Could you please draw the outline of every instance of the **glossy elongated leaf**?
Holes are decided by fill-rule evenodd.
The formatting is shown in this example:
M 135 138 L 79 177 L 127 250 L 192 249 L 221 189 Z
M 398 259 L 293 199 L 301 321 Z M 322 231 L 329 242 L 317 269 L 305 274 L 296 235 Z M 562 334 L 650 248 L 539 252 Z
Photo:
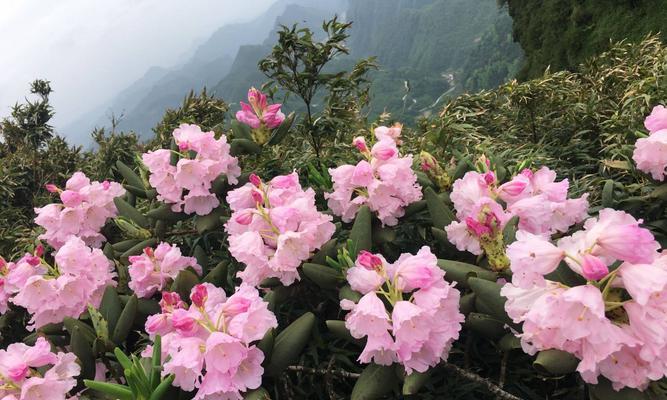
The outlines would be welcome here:
M 146 216 L 153 219 L 159 220 L 174 221 L 174 222 L 184 220 L 190 218 L 187 214 L 180 212 L 176 212 L 172 210 L 171 205 L 168 204 L 164 204 L 160 206 L 147 212 L 146 211 Z
M 393 390 L 396 381 L 396 377 L 393 366 L 383 366 L 371 363 L 363 371 L 352 389 L 351 400 L 372 400 L 379 399 L 388 394 Z
M 320 264 L 322 265 L 326 263 L 326 257 L 336 257 L 337 251 L 337 239 L 331 239 L 323 245 L 317 253 L 312 257 L 311 261 L 316 264 Z
M 507 223 L 503 231 L 503 240 L 506 246 L 512 243 L 516 240 L 516 234 L 518 230 L 519 216 L 513 216 Z
M 247 139 L 240 138 L 238 139 L 232 139 L 230 146 L 230 155 L 237 156 L 247 154 L 261 154 L 261 148 L 258 144 L 251 140 Z
M 149 398 L 149 400 L 166 400 L 165 395 L 169 389 L 175 378 L 173 374 L 168 376 L 155 388 L 153 392 Z
M 204 216 L 197 216 L 195 220 L 195 226 L 199 234 L 201 234 L 215 230 L 220 228 L 223 224 L 222 218 L 225 213 L 224 207 L 221 206 L 215 209 L 214 209 L 208 214 Z
M 106 382 L 102 382 L 85 379 L 84 382 L 85 386 L 95 391 L 109 395 L 116 399 L 123 400 L 134 400 L 134 396 L 131 390 L 128 386 L 112 383 Z
M 345 340 L 352 343 L 359 344 L 363 343 L 365 341 L 362 339 L 357 339 L 352 336 L 350 332 L 345 325 L 345 321 L 339 320 L 327 320 L 325 323 L 329 331 L 335 336 L 340 339 Z
M 345 299 L 350 300 L 356 303 L 361 299 L 362 295 L 358 292 L 354 291 L 349 285 L 344 285 L 339 291 L 339 299 L 341 300 Z
M 126 251 L 141 242 L 141 240 L 139 239 L 127 239 L 129 240 L 124 240 L 113 244 L 111 245 L 114 250 L 121 253 Z
M 152 247 L 156 246 L 158 242 L 156 238 L 150 238 L 145 240 L 138 243 L 120 255 L 121 260 L 126 261 L 128 257 L 139 254 L 147 247 Z
M 435 192 L 432 188 L 426 188 L 424 191 L 424 199 L 426 200 L 433 227 L 440 229 L 444 229 L 448 225 L 455 220 L 455 215 L 449 207 Z
M 137 313 L 138 303 L 138 298 L 133 294 L 129 299 L 119 317 L 111 338 L 114 343 L 119 344 L 123 342 L 127 337 L 132 327 Z
M 292 111 L 283 121 L 278 128 L 275 129 L 272 134 L 267 143 L 269 145 L 276 145 L 280 143 L 287 135 L 293 123 L 296 114 Z
M 243 399 L 246 400 L 271 400 L 271 398 L 267 390 L 261 387 L 260 388 L 252 390 L 249 391 L 244 394 Z
M 77 319 L 69 317 L 64 317 L 63 323 L 65 328 L 71 336 L 74 332 L 75 328 L 79 330 L 79 334 L 92 346 L 92 344 L 95 340 L 97 336 L 93 328 L 87 324 Z
M 78 326 L 74 326 L 70 335 L 70 347 L 72 351 L 77 357 L 81 363 L 81 372 L 80 377 L 86 379 L 90 379 L 94 377 L 95 373 L 95 359 L 91 345 L 91 344 L 84 336 L 81 329 Z
M 100 305 L 99 311 L 104 319 L 107 321 L 109 331 L 113 332 L 122 311 L 122 306 L 120 298 L 115 288 L 111 286 L 106 286 Z
M 118 211 L 119 215 L 127 218 L 135 223 L 139 226 L 143 228 L 150 228 L 150 222 L 148 218 L 147 218 L 134 207 L 120 197 L 115 197 L 113 201 Z
M 574 372 L 579 364 L 579 360 L 573 355 L 567 352 L 555 349 L 550 349 L 548 350 L 540 351 L 537 355 L 536 359 L 533 363 L 533 367 L 542 373 L 547 374 L 562 375 Z
M 408 217 L 418 213 L 427 209 L 427 202 L 424 200 L 419 200 L 421 201 L 414 202 L 409 205 L 405 208 L 405 217 Z
M 191 291 L 193 287 L 199 283 L 199 279 L 196 274 L 189 270 L 181 270 L 177 276 L 172 285 L 171 290 L 176 292 L 180 295 L 182 299 L 188 299 Z
M 506 332 L 504 327 L 505 323 L 489 315 L 474 312 L 469 314 L 466 318 L 465 323 L 465 327 L 484 337 L 495 340 L 501 338 Z
M 127 191 L 131 193 L 137 197 L 144 198 L 148 198 L 148 196 L 146 190 L 128 184 L 124 184 L 123 186 Z
M 307 343 L 315 322 L 315 318 L 314 314 L 307 312 L 292 323 L 276 336 L 271 358 L 265 370 L 267 376 L 275 377 L 280 375 L 288 366 L 296 361 Z
M 340 272 L 330 267 L 318 264 L 310 263 L 304 263 L 302 266 L 302 270 L 305 276 L 310 279 L 323 289 L 331 289 L 335 288 L 343 281 L 343 277 L 341 276 Z
M 497 273 L 485 269 L 478 266 L 462 262 L 450 260 L 438 259 L 437 263 L 439 267 L 445 271 L 445 279 L 450 282 L 456 282 L 462 286 L 468 288 L 470 278 L 478 278 L 490 281 L 495 281 L 497 278 Z
M 222 261 L 216 265 L 202 280 L 202 282 L 210 283 L 216 286 L 221 286 L 225 283 L 227 279 L 228 269 L 228 261 Z
M 197 261 L 197 263 L 201 266 L 203 271 L 208 271 L 209 259 L 208 255 L 202 246 L 196 245 L 193 251 L 193 255 Z
M 352 241 L 352 249 L 354 250 L 350 255 L 354 261 L 359 252 L 363 250 L 370 251 L 372 246 L 372 215 L 370 209 L 364 205 L 357 212 L 353 226 L 351 230 L 349 239 Z
M 487 308 L 491 311 L 491 315 L 499 320 L 511 323 L 511 319 L 508 317 L 504 307 L 505 306 L 506 298 L 500 295 L 501 286 L 495 282 L 490 281 L 478 278 L 469 278 L 468 281 L 470 287 L 476 295 L 476 304 L 482 301 Z
M 429 370 L 423 373 L 413 371 L 410 375 L 406 375 L 403 385 L 402 390 L 402 395 L 413 395 L 417 393 L 429 379 L 431 374 Z
M 119 159 L 116 163 L 116 167 L 118 171 L 123 177 L 128 185 L 130 185 L 139 189 L 145 189 L 143 181 L 139 175 L 134 172 L 131 168 L 122 162 Z
M 258 342 L 257 346 L 264 354 L 264 360 L 263 365 L 267 365 L 270 361 L 273 349 L 275 342 L 275 332 L 273 328 L 268 330 L 264 337 Z
M 603 207 L 608 208 L 612 208 L 614 205 L 613 193 L 614 187 L 614 181 L 610 179 L 607 179 L 604 184 L 601 196 L 601 203 Z

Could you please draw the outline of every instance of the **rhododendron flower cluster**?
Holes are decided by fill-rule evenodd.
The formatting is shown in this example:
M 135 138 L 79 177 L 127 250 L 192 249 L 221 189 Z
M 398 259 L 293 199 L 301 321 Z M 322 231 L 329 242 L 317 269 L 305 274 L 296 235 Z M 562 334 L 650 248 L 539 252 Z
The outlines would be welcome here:
M 277 128 L 284 120 L 285 116 L 280 110 L 282 105 L 278 103 L 270 105 L 267 102 L 267 95 L 252 87 L 248 92 L 248 104 L 244 102 L 240 101 L 241 110 L 236 113 L 236 119 L 254 129 L 258 129 L 265 127 L 272 129 Z
M 329 208 L 346 222 L 353 220 L 359 208 L 363 205 L 368 205 L 371 211 L 376 212 L 382 224 L 392 226 L 398 224 L 398 218 L 402 217 L 406 206 L 421 199 L 422 195 L 421 188 L 417 183 L 417 177 L 412 168 L 413 159 L 411 155 L 401 157 L 396 145 L 402 128 L 398 125 L 393 127 L 379 127 L 375 129 L 375 135 L 377 142 L 369 149 L 364 138 L 360 137 L 355 138 L 353 143 L 365 158 L 354 165 L 343 165 L 329 170 L 333 183 L 333 193 L 325 193 Z
M 249 183 L 228 193 L 227 200 L 233 213 L 225 228 L 229 236 L 229 251 L 236 260 L 245 264 L 246 268 L 237 274 L 246 283 L 257 286 L 264 278 L 272 277 L 279 278 L 283 284 L 289 285 L 299 278 L 297 268 L 319 248 L 331 238 L 335 230 L 332 217 L 319 212 L 315 204 L 315 192 L 310 188 L 304 191 L 300 186 L 298 176 L 296 172 L 288 175 L 278 176 L 265 183 L 253 173 Z
M 498 183 L 494 172 L 488 169 L 482 173 L 474 171 L 467 172 L 464 177 L 454 182 L 451 198 L 455 208 L 458 220 L 445 227 L 449 239 L 458 249 L 476 254 L 486 253 L 492 266 L 497 269 L 507 268 L 508 262 L 504 254 L 502 232 L 506 224 L 512 216 L 519 216 L 519 229 L 532 234 L 546 236 L 558 232 L 566 232 L 572 225 L 581 221 L 587 217 L 588 204 L 587 195 L 574 199 L 567 198 L 569 184 L 567 180 L 556 182 L 556 173 L 545 166 L 535 172 L 526 169 L 509 181 L 503 184 Z M 506 204 L 506 208 L 500 205 L 499 200 Z
M 230 147 L 224 134 L 217 140 L 214 132 L 202 132 L 201 128 L 195 125 L 181 124 L 172 134 L 182 156 L 175 165 L 170 165 L 171 150 L 161 149 L 143 154 L 142 159 L 150 171 L 149 182 L 158 192 L 158 199 L 172 205 L 172 210 L 176 212 L 182 211 L 188 214 L 207 215 L 220 204 L 219 199 L 211 191 L 213 181 L 221 175 L 225 175 L 229 183 L 236 184 L 240 171 L 237 158 L 230 155 Z
M 100 231 L 108 219 L 116 216 L 117 212 L 113 199 L 125 194 L 125 190 L 119 183 L 106 181 L 100 182 L 91 182 L 83 172 L 76 172 L 66 182 L 65 190 L 61 190 L 52 184 L 47 185 L 47 189 L 54 193 L 59 193 L 62 204 L 54 203 L 35 209 L 36 216 L 35 223 L 47 231 L 38 237 L 44 240 L 53 247 L 59 249 L 70 237 L 79 237 L 91 246 L 98 247 L 106 240 Z
M 162 313 L 151 316 L 146 323 L 146 330 L 152 338 L 159 334 L 162 338 L 163 376 L 174 374 L 174 385 L 186 391 L 197 390 L 194 400 L 233 399 L 242 399 L 241 393 L 260 386 L 262 381 L 264 353 L 252 343 L 262 339 L 268 330 L 277 326 L 277 320 L 254 287 L 243 284 L 228 298 L 223 290 L 207 283 L 193 287 L 190 297 L 193 304 L 188 307 L 176 293 L 164 292 L 161 303 Z M 149 346 L 143 354 L 148 354 L 152 351 Z
M 158 245 L 155 249 L 149 247 L 144 249 L 143 254 L 129 257 L 130 265 L 128 266 L 130 278 L 129 286 L 138 297 L 151 297 L 155 292 L 164 289 L 169 282 L 177 277 L 178 273 L 188 267 L 192 267 L 198 274 L 202 275 L 202 270 L 194 257 L 183 257 L 178 246 L 163 242 Z
M 416 255 L 404 253 L 393 263 L 388 263 L 382 256 L 363 251 L 359 255 L 354 266 L 347 270 L 347 279 L 351 288 L 364 295 L 357 303 L 347 300 L 341 300 L 341 309 L 350 310 L 345 319 L 345 325 L 355 339 L 367 338 L 365 347 L 359 358 L 359 362 L 387 365 L 397 362 L 402 364 L 409 375 L 413 371 L 424 372 L 447 358 L 452 342 L 457 339 L 464 317 L 459 311 L 459 291 L 443 279 L 445 273 L 437 265 L 437 260 L 428 247 L 422 247 Z M 382 298 L 391 305 L 391 311 L 387 310 Z
M 520 338 L 524 350 L 530 354 L 547 349 L 558 349 L 571 353 L 581 360 L 577 369 L 587 383 L 597 383 L 600 374 L 611 381 L 616 390 L 626 387 L 644 389 L 650 381 L 659 379 L 667 374 L 667 364 L 664 357 L 667 352 L 667 303 L 664 299 L 667 288 L 667 256 L 658 253 L 659 245 L 648 230 L 639 226 L 641 222 L 624 212 L 603 208 L 597 218 L 589 218 L 584 225 L 584 229 L 559 240 L 555 245 L 546 239 L 532 234 L 519 232 L 517 241 L 509 246 L 507 253 L 511 261 L 512 282 L 503 287 L 501 294 L 507 298 L 506 310 L 515 323 L 523 323 Z M 546 275 L 556 270 L 563 259 L 571 270 L 583 277 L 582 284 L 570 287 L 563 283 L 544 279 Z
M 65 317 L 77 318 L 86 310 L 88 305 L 99 306 L 105 287 L 115 285 L 113 263 L 107 259 L 101 250 L 89 248 L 80 238 L 72 237 L 54 254 L 55 264 L 51 265 L 39 257 L 27 255 L 13 265 L 8 264 L 3 272 L 4 278 L 3 283 L 4 296 L 17 305 L 24 307 L 32 316 L 28 329 L 39 328 L 47 324 L 62 322 Z
M 667 108 L 660 105 L 653 108 L 652 112 L 646 119 L 644 124 L 649 133 L 649 137 L 638 139 L 635 145 L 635 149 L 633 155 L 633 159 L 636 163 L 639 170 L 650 174 L 655 180 L 662 181 L 666 175 L 665 170 L 667 166 Z
M 72 398 L 67 393 L 76 386 L 75 376 L 79 375 L 80 368 L 76 361 L 76 356 L 72 353 L 53 353 L 47 340 L 42 337 L 38 337 L 34 346 L 29 346 L 22 343 L 14 343 L 9 345 L 6 350 L 0 350 L 0 397 L 4 400 L 34 400 L 38 399 L 61 400 Z

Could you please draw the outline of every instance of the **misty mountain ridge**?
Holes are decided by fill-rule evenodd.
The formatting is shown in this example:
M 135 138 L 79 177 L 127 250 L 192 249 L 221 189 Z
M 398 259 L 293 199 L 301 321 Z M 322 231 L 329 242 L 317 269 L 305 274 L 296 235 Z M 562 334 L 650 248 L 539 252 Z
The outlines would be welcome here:
M 492 87 L 512 76 L 522 54 L 508 36 L 490 35 L 489 31 L 511 31 L 511 23 L 506 10 L 497 8 L 495 0 L 481 0 L 473 4 L 466 0 L 340 0 L 323 2 L 315 0 L 279 0 L 258 17 L 248 22 L 225 25 L 200 44 L 184 64 L 167 69 L 151 67 L 142 78 L 123 90 L 111 101 L 85 115 L 61 131 L 69 141 L 78 144 L 89 144 L 92 128 L 110 125 L 109 115 L 122 116 L 116 130 L 135 131 L 147 139 L 167 108 L 178 107 L 189 90 L 200 91 L 204 88 L 236 107 L 245 97 L 248 87 L 261 85 L 267 80 L 257 67 L 257 63 L 271 51 L 280 25 L 298 24 L 319 32 L 322 21 L 337 15 L 354 23 L 348 43 L 352 54 L 336 63 L 344 67 L 361 57 L 376 56 L 382 69 L 372 75 L 374 100 L 372 114 L 389 111 L 396 117 L 407 120 L 441 105 L 444 97 L 464 91 L 464 81 L 457 82 L 454 76 L 463 75 L 463 65 L 480 65 L 469 60 L 470 56 L 481 57 L 480 48 L 511 48 L 506 56 L 494 59 L 491 66 L 483 65 L 488 71 L 477 86 Z

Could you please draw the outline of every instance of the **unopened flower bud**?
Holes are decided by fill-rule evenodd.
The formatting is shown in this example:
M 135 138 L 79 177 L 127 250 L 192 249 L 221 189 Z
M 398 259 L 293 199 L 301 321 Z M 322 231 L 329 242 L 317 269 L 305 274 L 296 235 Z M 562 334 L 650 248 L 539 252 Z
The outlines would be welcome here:
M 249 179 L 250 183 L 254 185 L 256 187 L 260 187 L 261 185 L 261 179 L 255 173 L 251 173 L 249 177 Z
M 177 144 L 180 151 L 185 151 L 189 150 L 189 143 L 185 142 L 181 142 Z
M 192 290 L 190 297 L 193 304 L 198 307 L 203 307 L 208 295 L 206 286 L 201 284 L 195 286 Z
M 359 137 L 355 137 L 353 141 L 353 145 L 361 152 L 367 152 L 368 150 L 364 137 L 360 136 Z
M 45 185 L 46 190 L 51 193 L 57 193 L 61 191 L 55 184 L 50 183 Z
M 241 225 L 248 225 L 252 222 L 253 216 L 253 212 L 250 210 L 245 210 L 240 212 L 239 212 L 237 216 L 235 217 L 235 221 Z
M 584 254 L 582 264 L 582 275 L 588 280 L 598 280 L 608 275 L 609 271 L 608 267 L 600 258 L 593 255 L 586 253 L 588 254 Z
M 492 171 L 487 171 L 483 176 L 485 181 L 487 185 L 492 185 L 494 182 L 495 184 L 496 178 L 495 173 Z
M 35 249 L 35 256 L 39 257 L 41 258 L 44 254 L 44 247 L 42 244 L 38 244 Z M 0 267 L 2 266 L 0 262 Z
M 154 258 L 154 252 L 152 248 L 150 247 L 145 247 L 143 250 L 144 253 L 148 256 L 152 258 L 153 256 Z
M 251 195 L 253 199 L 256 203 L 262 203 L 264 200 L 263 194 L 260 191 L 254 190 L 251 193 Z
M 372 270 L 376 270 L 380 268 L 383 263 L 381 258 L 367 251 L 363 250 L 359 254 L 357 258 L 357 262 L 362 266 L 367 269 Z

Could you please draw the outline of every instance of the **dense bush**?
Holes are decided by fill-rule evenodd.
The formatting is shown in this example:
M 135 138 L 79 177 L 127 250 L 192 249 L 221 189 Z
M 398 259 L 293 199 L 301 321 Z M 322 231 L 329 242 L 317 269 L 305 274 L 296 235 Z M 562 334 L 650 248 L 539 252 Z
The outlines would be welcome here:
M 667 50 L 653 37 L 636 46 L 621 44 L 586 64 L 580 73 L 547 73 L 541 78 L 455 99 L 436 117 L 411 130 L 385 116 L 368 125 L 364 112 L 370 62 L 336 75 L 317 75 L 341 48 L 347 26 L 334 20 L 325 26 L 331 41 L 315 44 L 310 33 L 288 28 L 261 67 L 280 91 L 309 102 L 318 85 L 328 106 L 305 115 L 283 115 L 280 104 L 253 88 L 236 117 L 225 124 L 227 104 L 204 93 L 187 97 L 182 108 L 168 111 L 150 143 L 140 144 L 133 134 L 96 131 L 97 152 L 81 153 L 50 133 L 47 119 L 51 114 L 44 82 L 34 84 L 39 103 L 18 107 L 2 126 L 3 206 L 0 321 L 4 351 L 0 352 L 1 394 L 23 399 L 65 397 L 83 390 L 82 399 L 296 398 L 617 399 L 667 398 L 663 355 L 667 339 L 661 295 L 667 285 L 667 272 L 660 252 L 667 234 L 664 212 L 665 189 L 635 167 L 635 161 L 664 167 L 667 161 L 634 147 L 637 138 L 662 151 L 667 112 L 653 106 L 665 102 L 664 79 Z M 38 127 L 25 125 L 29 115 L 41 116 Z

